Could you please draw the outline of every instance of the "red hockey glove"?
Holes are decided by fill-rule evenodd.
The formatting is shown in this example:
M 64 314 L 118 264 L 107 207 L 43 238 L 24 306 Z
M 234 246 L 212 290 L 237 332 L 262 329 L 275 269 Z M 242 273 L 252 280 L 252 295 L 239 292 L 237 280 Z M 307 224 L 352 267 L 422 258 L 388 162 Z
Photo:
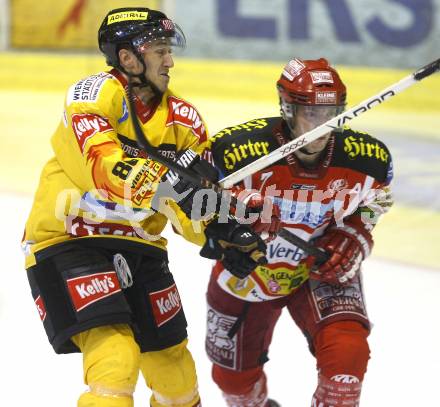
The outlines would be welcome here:
M 366 258 L 370 253 L 373 246 L 373 240 L 370 233 L 360 226 L 346 224 L 342 227 L 332 227 L 326 231 L 326 233 L 315 242 L 316 247 L 323 249 L 329 253 L 330 257 L 325 263 L 318 265 L 316 269 L 311 272 L 310 278 L 327 282 L 332 284 L 343 285 L 349 283 L 359 272 L 362 260 Z
M 273 240 L 276 236 L 281 227 L 281 217 L 280 210 L 277 204 L 273 203 L 269 197 L 265 197 L 257 191 L 253 190 L 241 190 L 237 188 L 232 194 L 245 204 L 246 208 L 245 216 L 244 220 L 255 219 L 250 225 L 254 231 L 258 233 L 263 239 L 266 242 Z

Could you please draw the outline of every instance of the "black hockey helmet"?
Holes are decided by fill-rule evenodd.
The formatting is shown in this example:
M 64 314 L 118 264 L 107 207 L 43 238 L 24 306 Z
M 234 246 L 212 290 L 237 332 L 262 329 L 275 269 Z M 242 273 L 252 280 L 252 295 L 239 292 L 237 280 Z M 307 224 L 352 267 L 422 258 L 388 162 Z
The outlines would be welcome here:
M 125 48 L 132 50 L 139 56 L 144 46 L 153 41 L 161 39 L 168 39 L 171 46 L 185 48 L 186 44 L 186 39 L 180 27 L 171 20 L 162 12 L 142 7 L 127 7 L 112 10 L 106 15 L 98 31 L 98 40 L 99 48 L 106 57 L 106 64 L 121 69 L 118 53 L 120 49 Z

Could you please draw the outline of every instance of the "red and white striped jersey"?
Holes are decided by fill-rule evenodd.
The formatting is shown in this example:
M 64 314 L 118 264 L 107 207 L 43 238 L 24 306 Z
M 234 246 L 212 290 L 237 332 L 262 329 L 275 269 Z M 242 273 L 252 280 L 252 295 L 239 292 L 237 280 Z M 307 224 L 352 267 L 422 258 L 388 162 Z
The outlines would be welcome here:
M 280 207 L 282 226 L 308 242 L 322 235 L 330 225 L 342 225 L 346 222 L 356 222 L 371 231 L 379 216 L 391 206 L 390 183 L 393 175 L 391 154 L 384 144 L 370 135 L 352 130 L 348 127 L 333 132 L 317 168 L 305 168 L 294 153 L 243 180 L 244 188 L 257 190 L 269 197 Z M 268 244 L 267 254 L 268 264 L 257 268 L 247 279 L 240 280 L 235 277 L 218 262 L 215 267 L 218 282 L 225 290 L 238 297 L 253 301 L 259 301 L 278 298 L 291 293 L 307 280 L 313 259 L 296 246 L 278 237 Z M 221 131 L 211 138 L 211 152 L 214 163 L 224 177 L 288 142 L 289 131 L 280 117 L 256 119 Z

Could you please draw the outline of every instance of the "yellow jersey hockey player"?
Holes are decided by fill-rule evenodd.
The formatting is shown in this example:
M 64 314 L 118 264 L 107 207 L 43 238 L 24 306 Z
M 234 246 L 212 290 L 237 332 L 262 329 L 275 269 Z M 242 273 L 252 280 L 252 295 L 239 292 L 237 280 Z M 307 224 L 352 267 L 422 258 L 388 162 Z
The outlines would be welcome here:
M 171 69 L 174 65 L 171 47 L 184 47 L 186 42 L 182 29 L 161 12 L 145 8 L 121 8 L 109 12 L 102 23 L 98 35 L 99 46 L 112 70 L 87 77 L 71 86 L 66 95 L 64 113 L 51 141 L 54 155 L 44 167 L 26 228 L 23 243 L 28 277 L 35 303 L 50 342 L 57 353 L 83 352 L 84 379 L 89 389 L 79 397 L 78 407 L 133 407 L 133 394 L 140 369 L 152 393 L 150 406 L 170 406 L 191 407 L 200 405 L 194 362 L 187 348 L 186 322 L 179 294 L 167 264 L 166 240 L 160 234 L 169 220 L 186 239 L 203 246 L 203 253 L 221 257 L 239 271 L 249 274 L 257 264 L 253 259 L 262 257 L 266 246 L 255 232 L 231 218 L 228 223 L 213 221 L 196 233 L 191 223 L 192 205 L 198 190 L 182 178 L 173 179 L 172 185 L 166 176 L 168 169 L 138 147 L 128 107 L 127 84 L 130 76 L 135 84 L 133 100 L 144 133 L 157 153 L 186 166 L 192 171 L 216 179 L 216 171 L 200 158 L 207 141 L 207 129 L 195 106 L 168 90 Z M 168 185 L 179 199 L 166 199 L 154 206 L 158 186 Z

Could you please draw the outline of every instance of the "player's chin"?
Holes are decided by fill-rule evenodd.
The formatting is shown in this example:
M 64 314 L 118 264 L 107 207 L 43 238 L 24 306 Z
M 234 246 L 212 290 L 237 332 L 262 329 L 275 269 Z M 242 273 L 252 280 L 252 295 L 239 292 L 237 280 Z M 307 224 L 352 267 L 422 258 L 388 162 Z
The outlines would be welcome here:
M 168 88 L 169 81 L 169 77 L 165 76 L 159 76 L 158 78 L 157 76 L 154 80 L 150 79 L 150 80 L 159 91 L 159 92 L 164 93 Z
M 170 77 L 167 75 L 161 75 L 160 78 L 160 84 L 159 88 L 163 91 L 165 91 L 168 87 L 170 81 Z
M 317 153 L 323 150 L 326 146 L 328 142 L 328 135 L 321 137 L 309 144 L 308 149 L 306 145 L 305 149 L 311 151 L 309 152 L 313 152 Z
M 313 155 L 322 152 L 323 148 L 311 148 L 307 149 L 305 146 L 304 148 L 300 149 L 300 151 L 305 153 L 309 155 Z

